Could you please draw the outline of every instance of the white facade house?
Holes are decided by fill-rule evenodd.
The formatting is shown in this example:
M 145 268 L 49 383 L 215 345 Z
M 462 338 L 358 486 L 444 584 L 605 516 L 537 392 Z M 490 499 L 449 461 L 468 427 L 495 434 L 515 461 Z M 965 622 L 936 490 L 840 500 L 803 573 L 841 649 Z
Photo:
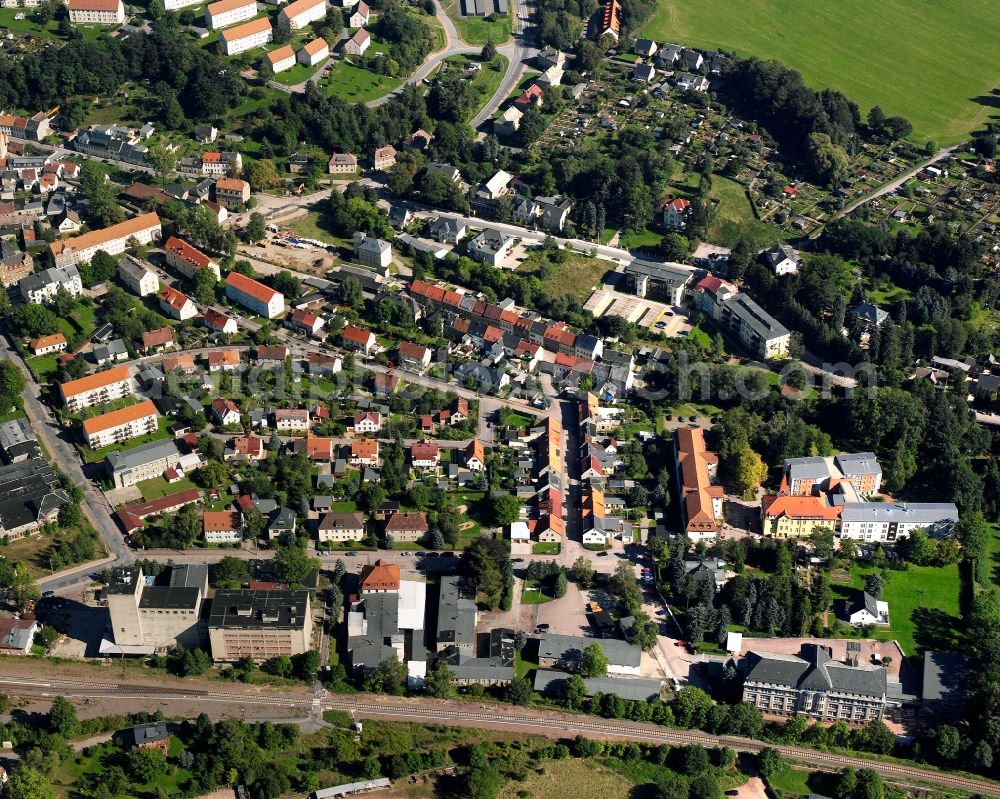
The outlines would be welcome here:
M 164 286 L 159 295 L 159 304 L 161 311 L 175 320 L 184 321 L 195 317 L 198 313 L 197 307 L 191 299 L 181 292 L 170 286 Z
M 257 14 L 257 8 L 255 0 L 219 0 L 221 1 L 209 4 L 205 11 L 205 22 L 207 27 L 214 30 L 223 28 L 241 22 L 253 19 Z
M 262 17 L 223 31 L 220 38 L 223 43 L 225 55 L 232 56 L 265 45 L 273 40 L 273 30 L 268 18 Z
M 118 273 L 121 283 L 133 293 L 140 297 L 157 293 L 159 286 L 159 280 L 155 271 L 147 265 L 130 256 L 126 256 L 118 261 Z
M 286 6 L 279 12 L 279 16 L 287 19 L 292 31 L 300 30 L 313 22 L 324 19 L 328 5 L 326 0 L 296 0 Z
M 385 268 L 392 263 L 392 249 L 390 243 L 380 239 L 370 237 L 361 232 L 355 232 L 353 236 L 354 252 L 354 260 L 363 265 Z
M 329 46 L 325 39 L 321 38 L 317 38 L 307 43 L 296 54 L 297 62 L 309 67 L 316 66 L 329 58 L 330 53 Z
M 295 66 L 296 60 L 295 53 L 291 46 L 286 45 L 266 54 L 265 61 L 271 68 L 274 75 L 288 70 Z
M 67 4 L 70 22 L 77 24 L 88 24 L 121 25 L 125 20 L 125 9 L 122 0 L 70 0 Z
M 94 373 L 75 380 L 60 384 L 59 389 L 62 400 L 70 412 L 76 412 L 94 405 L 110 402 L 132 395 L 134 391 L 128 366 L 122 365 L 108 370 Z
M 147 245 L 161 238 L 162 231 L 159 216 L 154 212 L 139 215 L 103 229 L 88 232 L 81 235 L 51 243 L 48 248 L 55 267 L 75 266 L 82 262 L 89 262 L 99 249 L 110 255 L 115 256 L 124 254 L 130 239 L 135 239 L 140 245 Z
M 169 11 L 175 11 L 190 6 L 200 4 L 201 0 L 164 0 L 164 10 Z
M 64 268 L 52 268 L 33 274 L 21 279 L 18 284 L 22 299 L 28 304 L 44 304 L 52 301 L 58 293 L 60 287 L 73 296 L 78 296 L 82 294 L 82 281 L 78 270 L 74 265 Z
M 285 306 L 283 294 L 263 284 L 237 272 L 230 272 L 226 279 L 226 297 L 231 301 L 248 309 L 258 315 L 272 320 L 285 312 Z
M 310 422 L 309 411 L 306 409 L 276 409 L 274 414 L 275 428 L 280 432 L 303 432 L 308 431 Z
M 146 400 L 137 404 L 86 419 L 82 423 L 83 433 L 88 446 L 95 449 L 117 444 L 158 430 L 158 413 L 152 401 Z
M 796 273 L 801 265 L 801 259 L 797 251 L 789 245 L 783 244 L 776 244 L 765 253 L 768 264 L 777 276 L 782 276 Z
M 353 429 L 356 434 L 367 434 L 380 432 L 382 424 L 382 420 L 381 413 L 372 411 L 363 412 L 359 412 L 354 416 Z
M 364 28 L 360 28 L 344 45 L 344 52 L 349 55 L 358 56 L 363 55 L 369 47 L 371 42 L 369 33 Z
M 951 535 L 958 520 L 958 510 L 954 503 L 899 503 L 859 502 L 844 504 L 839 533 L 840 538 L 869 542 L 892 542 L 909 536 L 914 529 L 922 529 L 935 538 Z
M 470 257 L 477 261 L 495 266 L 499 266 L 512 252 L 514 245 L 514 238 L 498 230 L 487 228 L 479 234 L 468 243 L 468 253 Z

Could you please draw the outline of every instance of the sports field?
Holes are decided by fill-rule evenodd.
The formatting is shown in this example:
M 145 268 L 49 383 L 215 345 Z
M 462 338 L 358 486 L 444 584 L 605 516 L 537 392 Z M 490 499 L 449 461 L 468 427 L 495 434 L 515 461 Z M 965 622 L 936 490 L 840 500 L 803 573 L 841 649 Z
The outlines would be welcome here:
M 795 69 L 815 88 L 831 87 L 840 90 L 860 106 L 864 115 L 872 105 L 880 105 L 887 114 L 906 116 L 914 125 L 913 139 L 922 144 L 929 138 L 941 145 L 956 144 L 994 115 L 1000 114 L 1000 94 L 990 94 L 1000 87 L 1000 4 L 992 0 L 748 0 L 659 0 L 658 12 L 643 27 L 642 34 L 660 42 L 675 42 L 703 48 L 718 48 L 775 59 Z

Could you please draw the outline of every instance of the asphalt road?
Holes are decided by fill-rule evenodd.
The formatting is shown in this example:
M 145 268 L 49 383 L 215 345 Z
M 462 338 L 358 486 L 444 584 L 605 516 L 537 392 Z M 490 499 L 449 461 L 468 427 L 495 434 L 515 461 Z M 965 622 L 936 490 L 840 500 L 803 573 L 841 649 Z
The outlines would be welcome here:
M 39 399 L 41 390 L 21 358 L 10 346 L 6 338 L 0 335 L 0 357 L 17 365 L 25 375 L 26 387 L 23 396 L 25 413 L 32 427 L 51 459 L 70 480 L 81 487 L 84 497 L 82 508 L 85 515 L 101 537 L 113 559 L 130 563 L 134 556 L 125 544 L 119 531 L 110 516 L 111 510 L 103 494 L 84 474 L 78 453 L 66 439 L 66 434 L 54 417 Z M 40 580 L 40 586 L 43 591 L 54 590 L 79 581 L 78 572 L 92 571 L 93 564 L 56 577 Z
M 224 715 L 239 715 L 241 707 L 274 706 L 285 708 L 299 707 L 314 717 L 329 708 L 345 711 L 354 717 L 461 726 L 536 734 L 561 739 L 579 734 L 594 739 L 621 739 L 652 744 L 726 746 L 741 752 L 758 753 L 766 744 L 762 741 L 732 736 L 717 736 L 694 730 L 682 730 L 640 723 L 508 705 L 366 694 L 342 695 L 296 689 L 286 691 L 232 683 L 220 691 L 218 683 L 157 677 L 158 682 L 143 681 L 140 674 L 130 674 L 110 668 L 99 680 L 64 677 L 51 663 L 4 663 L 0 675 L 0 690 L 12 696 L 30 697 L 59 695 L 92 702 L 142 699 L 148 701 L 168 700 L 193 701 Z M 923 769 L 916 765 L 902 765 L 790 746 L 775 746 L 786 759 L 819 770 L 838 771 L 846 767 L 873 769 L 894 783 L 927 784 L 1000 798 L 1000 784 L 976 777 Z

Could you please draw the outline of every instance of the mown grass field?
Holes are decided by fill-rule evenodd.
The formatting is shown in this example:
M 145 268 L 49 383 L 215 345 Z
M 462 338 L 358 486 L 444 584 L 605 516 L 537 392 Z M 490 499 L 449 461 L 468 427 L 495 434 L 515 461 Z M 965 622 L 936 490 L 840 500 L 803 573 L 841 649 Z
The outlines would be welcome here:
M 896 640 L 909 657 L 926 649 L 951 651 L 957 646 L 960 617 L 959 597 L 961 580 L 957 563 L 945 567 L 911 566 L 906 571 L 887 571 L 883 599 L 888 602 L 890 627 L 876 627 L 873 637 L 882 640 Z M 850 586 L 855 589 L 863 588 L 866 575 L 873 570 L 856 567 L 852 570 Z M 847 598 L 854 597 L 853 593 L 844 592 L 840 586 L 834 585 L 835 596 L 839 594 Z
M 941 145 L 958 143 L 998 111 L 1000 96 L 990 94 L 1000 82 L 1000 67 L 996 44 L 1000 36 L 1000 6 L 992 0 L 883 0 L 877 4 L 861 0 L 815 3 L 794 0 L 660 0 L 658 11 L 642 28 L 642 34 L 661 42 L 676 42 L 704 48 L 723 48 L 774 59 L 800 71 L 807 82 L 816 88 L 831 87 L 841 90 L 865 112 L 873 105 L 880 105 L 886 113 L 903 115 L 914 124 L 914 141 L 932 139 Z

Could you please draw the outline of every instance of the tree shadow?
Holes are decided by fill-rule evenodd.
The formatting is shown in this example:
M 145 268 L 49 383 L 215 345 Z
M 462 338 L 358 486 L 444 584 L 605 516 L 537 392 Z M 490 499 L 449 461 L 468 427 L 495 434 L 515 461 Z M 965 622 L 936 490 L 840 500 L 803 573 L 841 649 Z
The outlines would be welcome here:
M 993 108 L 1000 109 L 1000 88 L 993 88 L 989 93 L 970 98 L 971 101 L 984 106 Z
M 911 615 L 911 620 L 914 625 L 914 638 L 918 651 L 931 650 L 939 650 L 952 651 L 959 645 L 958 624 L 958 618 L 935 608 L 919 607 L 914 609 Z

